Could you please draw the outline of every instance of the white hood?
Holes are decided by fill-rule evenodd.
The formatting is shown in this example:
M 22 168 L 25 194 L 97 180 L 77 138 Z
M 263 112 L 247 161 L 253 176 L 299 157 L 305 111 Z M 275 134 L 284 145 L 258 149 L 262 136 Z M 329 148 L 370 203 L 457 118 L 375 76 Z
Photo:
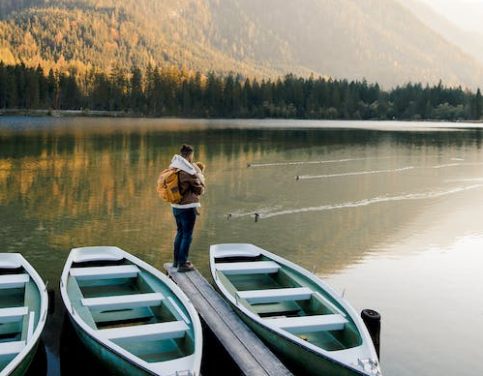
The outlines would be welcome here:
M 172 159 L 171 163 L 169 167 L 172 168 L 177 168 L 182 170 L 186 172 L 191 175 L 195 175 L 196 171 L 189 161 L 177 154 L 175 154 Z

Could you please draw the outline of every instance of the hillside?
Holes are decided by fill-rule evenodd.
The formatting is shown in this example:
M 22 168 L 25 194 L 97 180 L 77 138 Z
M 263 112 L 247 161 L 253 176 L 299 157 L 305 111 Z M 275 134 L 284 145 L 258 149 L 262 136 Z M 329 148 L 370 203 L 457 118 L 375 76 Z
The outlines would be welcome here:
M 457 24 L 453 23 L 420 0 L 398 0 L 401 4 L 409 9 L 423 22 L 429 27 L 449 41 L 451 43 L 461 48 L 464 52 L 473 57 L 483 64 L 483 35 L 475 31 L 465 29 Z M 475 14 L 482 14 L 476 11 L 480 8 L 475 8 Z
M 0 4 L 0 59 L 9 64 L 24 62 L 28 65 L 71 71 L 79 75 L 93 68 L 108 71 L 113 67 L 130 68 L 133 64 L 143 69 L 150 65 L 175 65 L 202 72 L 214 71 L 220 73 L 235 72 L 250 76 L 274 77 L 290 73 L 306 76 L 312 73 L 339 79 L 359 80 L 366 79 L 370 82 L 378 82 L 386 88 L 411 82 L 436 84 L 441 80 L 447 85 L 475 88 L 483 83 L 483 69 L 480 64 L 424 24 L 409 10 L 403 7 L 395 0 L 299 0 L 122 0 L 3 0 Z
M 418 0 L 425 3 L 431 7 L 434 11 L 451 20 L 461 29 L 478 33 L 482 33 L 483 3 L 478 0 L 460 0 L 456 1 L 452 0 L 438 0 L 436 4 L 433 0 Z

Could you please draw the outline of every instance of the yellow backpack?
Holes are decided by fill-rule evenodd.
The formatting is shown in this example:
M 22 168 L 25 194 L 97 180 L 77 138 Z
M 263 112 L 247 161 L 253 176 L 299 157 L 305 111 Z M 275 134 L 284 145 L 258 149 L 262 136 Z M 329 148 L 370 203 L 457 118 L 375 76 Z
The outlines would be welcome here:
M 161 199 L 167 202 L 176 204 L 180 202 L 183 197 L 181 194 L 179 184 L 179 174 L 180 169 L 173 168 L 169 168 L 162 171 L 159 177 L 157 185 L 157 191 Z

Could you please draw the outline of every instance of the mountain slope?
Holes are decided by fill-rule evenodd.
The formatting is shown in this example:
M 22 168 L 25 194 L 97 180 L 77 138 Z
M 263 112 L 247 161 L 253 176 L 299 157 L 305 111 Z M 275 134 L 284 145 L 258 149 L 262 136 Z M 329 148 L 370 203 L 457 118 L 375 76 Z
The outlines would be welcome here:
M 0 5 L 0 59 L 9 64 L 23 61 L 27 64 L 66 70 L 79 74 L 93 67 L 107 71 L 114 66 L 129 68 L 134 65 L 144 68 L 150 65 L 174 64 L 206 73 L 211 70 L 222 73 L 233 71 L 252 76 L 274 77 L 291 72 L 300 75 L 314 74 L 349 80 L 364 79 L 390 87 L 411 82 L 435 84 L 441 80 L 446 85 L 475 88 L 483 83 L 483 69 L 480 64 L 424 24 L 410 11 L 393 0 L 189 0 L 27 0 L 4 0 Z
M 466 30 L 453 23 L 420 0 L 399 0 L 401 4 L 409 9 L 428 26 L 446 39 L 451 43 L 461 48 L 466 53 L 475 58 L 481 63 L 483 63 L 483 35 L 474 31 Z
M 262 56 L 264 61 L 269 61 L 273 64 L 283 61 L 337 78 L 366 78 L 370 81 L 376 81 L 386 86 L 392 86 L 410 81 L 428 82 L 434 84 L 440 80 L 450 85 L 475 86 L 475 81 L 481 83 L 482 74 L 481 65 L 427 27 L 410 12 L 393 0 L 340 0 L 336 2 L 329 0 L 303 0 L 296 2 L 285 0 L 266 0 L 262 3 L 256 0 L 244 0 L 240 5 L 244 11 L 256 25 L 263 25 L 282 41 L 290 52 L 288 61 L 284 60 L 285 56 Z M 264 6 L 273 11 L 263 12 Z
M 423 2 L 432 8 L 434 12 L 436 12 L 447 18 L 452 20 L 459 28 L 481 34 L 482 33 L 483 3 L 478 0 L 460 0 L 456 1 L 452 0 L 438 0 L 436 4 L 433 0 L 418 0 Z

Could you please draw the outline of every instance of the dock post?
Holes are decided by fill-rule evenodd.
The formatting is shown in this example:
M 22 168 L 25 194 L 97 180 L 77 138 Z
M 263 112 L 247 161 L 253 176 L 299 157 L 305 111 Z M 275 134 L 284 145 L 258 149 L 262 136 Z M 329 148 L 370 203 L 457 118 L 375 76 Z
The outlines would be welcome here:
M 381 321 L 381 315 L 376 311 L 369 309 L 365 309 L 361 311 L 361 316 L 368 330 L 374 345 L 378 358 L 380 358 L 380 343 Z

